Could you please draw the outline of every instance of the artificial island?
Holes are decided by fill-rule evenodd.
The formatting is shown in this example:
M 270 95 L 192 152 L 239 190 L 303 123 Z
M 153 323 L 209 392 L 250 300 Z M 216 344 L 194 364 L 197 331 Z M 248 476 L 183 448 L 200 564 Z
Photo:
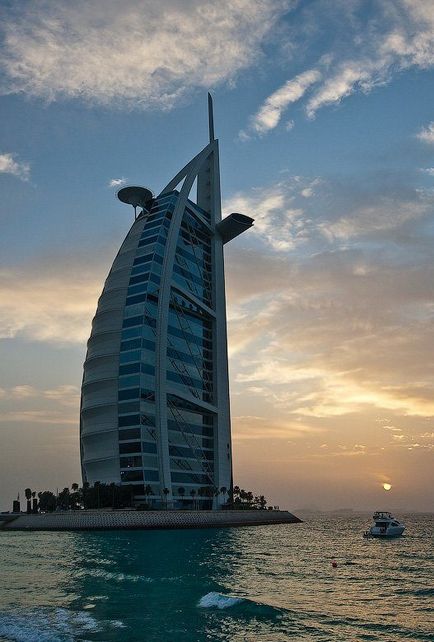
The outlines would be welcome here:
M 222 219 L 218 141 L 214 135 L 212 98 L 208 94 L 209 142 L 155 197 L 148 188 L 132 186 L 121 189 L 117 198 L 134 207 L 134 220 L 115 258 L 104 285 L 93 321 L 84 365 L 80 414 L 80 446 L 83 487 L 108 486 L 129 490 L 133 506 L 146 508 L 142 517 L 92 515 L 87 511 L 74 511 L 74 518 L 52 514 L 50 523 L 46 515 L 28 515 L 9 522 L 6 527 L 15 528 L 26 518 L 34 521 L 22 527 L 37 527 L 34 520 L 60 528 L 104 528 L 115 522 L 118 526 L 142 528 L 236 525 L 300 521 L 287 511 L 235 510 L 232 459 L 224 266 L 224 245 L 253 226 L 253 218 L 234 212 Z M 190 195 L 196 186 L 196 200 Z

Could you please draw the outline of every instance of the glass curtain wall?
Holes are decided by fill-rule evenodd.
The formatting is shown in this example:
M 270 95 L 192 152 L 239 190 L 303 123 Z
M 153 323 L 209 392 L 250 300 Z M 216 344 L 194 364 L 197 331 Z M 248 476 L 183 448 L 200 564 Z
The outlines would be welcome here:
M 214 400 L 213 381 L 213 315 L 211 256 L 211 228 L 208 214 L 189 201 L 183 215 L 178 236 L 172 274 L 168 317 L 166 367 L 168 449 L 170 461 L 171 489 L 176 507 L 211 508 L 214 489 L 214 422 L 212 409 L 204 409 L 203 404 L 212 405 Z M 178 194 L 175 190 L 158 198 L 147 216 L 131 271 L 125 307 L 120 352 L 118 406 L 121 483 L 134 484 L 137 494 L 156 504 L 164 502 L 164 490 L 160 481 L 159 448 L 160 429 L 156 425 L 156 384 L 155 380 L 157 315 L 160 283 L 168 234 Z
M 178 193 L 172 193 L 160 198 L 156 201 L 147 217 L 138 245 L 131 273 L 125 307 L 120 354 L 118 403 L 121 483 L 134 484 L 137 496 L 147 495 L 157 497 L 161 495 L 155 419 L 155 370 L 156 324 L 159 289 L 167 236 Z

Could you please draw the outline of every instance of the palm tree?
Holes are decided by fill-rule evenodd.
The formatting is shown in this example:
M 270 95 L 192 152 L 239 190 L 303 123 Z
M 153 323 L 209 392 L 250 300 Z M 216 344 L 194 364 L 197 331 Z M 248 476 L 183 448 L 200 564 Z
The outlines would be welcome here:
M 111 504 L 113 509 L 115 508 L 116 500 L 116 493 L 117 487 L 115 483 L 116 482 L 111 482 L 110 485 L 111 491 L 112 489 Z
M 203 486 L 198 489 L 198 496 L 206 498 L 211 499 L 211 502 L 214 495 L 214 488 L 209 486 Z M 209 504 L 210 502 L 202 502 L 201 505 L 201 509 L 205 509 L 205 510 L 209 508 Z
M 27 502 L 27 514 L 30 514 L 31 512 L 31 504 L 32 492 L 30 488 L 26 488 L 25 491 L 25 495 Z
M 100 481 L 95 481 L 94 484 L 94 488 L 96 489 L 97 497 L 97 507 L 99 510 L 100 506 L 100 485 L 101 485 Z
M 185 494 L 185 492 L 186 492 L 184 487 L 179 487 L 178 490 L 178 494 L 181 498 L 182 500 Z
M 196 502 L 195 498 L 196 494 L 196 490 L 194 489 L 193 488 L 190 492 L 191 498 L 192 496 L 193 504 L 193 508 L 196 509 Z
M 224 503 L 226 504 L 227 487 L 223 486 L 220 488 L 220 493 L 223 495 L 224 499 Z
M 218 487 L 214 486 L 210 489 L 210 496 L 214 498 L 214 497 L 217 498 L 220 493 L 220 489 Z M 218 503 L 216 498 L 216 508 L 218 508 Z M 213 499 L 212 506 L 214 506 L 214 501 Z
M 152 487 L 148 484 L 147 484 L 144 489 L 144 493 L 147 498 L 149 498 L 149 496 L 153 494 L 153 492 Z M 149 507 L 149 504 L 148 505 Z
M 70 495 L 69 488 L 65 487 L 59 494 L 57 500 L 57 504 L 60 509 L 64 511 L 67 511 L 70 507 L 71 504 L 70 499 Z
M 233 497 L 233 504 L 239 508 L 243 502 L 243 500 L 245 497 L 245 492 L 244 490 L 239 488 L 240 487 L 236 487 L 234 488 Z
M 231 500 L 232 505 L 236 503 L 240 503 L 241 499 L 240 498 L 240 488 L 239 486 L 235 486 L 234 488 L 233 486 L 232 497 L 232 502 Z
M 83 500 L 83 508 L 86 509 L 87 505 L 87 496 L 90 485 L 89 482 L 85 481 L 83 484 L 82 492 Z
M 163 491 L 162 491 L 165 497 L 165 508 L 167 511 L 167 497 L 170 492 L 170 491 L 167 487 L 163 488 Z
M 77 509 L 79 504 L 80 499 L 78 491 L 79 491 L 79 486 L 76 482 L 71 485 L 72 492 L 73 491 L 71 495 L 71 508 L 73 509 Z
M 203 503 L 199 501 L 199 497 L 203 497 L 204 495 L 204 487 L 199 487 L 197 491 L 197 494 L 198 498 L 196 502 L 196 507 L 198 510 L 203 508 Z
M 51 512 L 55 511 L 56 507 L 56 498 L 54 494 L 50 491 L 43 491 L 38 493 L 39 503 L 39 508 L 41 512 Z

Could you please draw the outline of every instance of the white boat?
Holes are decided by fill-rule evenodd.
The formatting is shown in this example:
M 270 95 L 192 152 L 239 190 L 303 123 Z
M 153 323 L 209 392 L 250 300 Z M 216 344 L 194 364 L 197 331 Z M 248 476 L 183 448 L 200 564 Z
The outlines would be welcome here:
M 379 537 L 388 538 L 397 537 L 403 534 L 405 526 L 396 519 L 390 512 L 380 511 L 376 511 L 373 516 L 374 524 L 364 535 L 366 537 Z

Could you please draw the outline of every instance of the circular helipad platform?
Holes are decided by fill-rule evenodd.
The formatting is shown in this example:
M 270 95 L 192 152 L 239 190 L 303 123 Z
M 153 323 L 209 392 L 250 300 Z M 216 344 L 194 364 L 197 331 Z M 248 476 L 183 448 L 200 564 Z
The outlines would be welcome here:
M 124 203 L 132 205 L 134 208 L 141 207 L 145 209 L 149 209 L 149 206 L 152 201 L 154 197 L 152 191 L 147 188 L 139 186 L 128 186 L 121 189 L 117 192 L 117 196 L 120 201 Z

